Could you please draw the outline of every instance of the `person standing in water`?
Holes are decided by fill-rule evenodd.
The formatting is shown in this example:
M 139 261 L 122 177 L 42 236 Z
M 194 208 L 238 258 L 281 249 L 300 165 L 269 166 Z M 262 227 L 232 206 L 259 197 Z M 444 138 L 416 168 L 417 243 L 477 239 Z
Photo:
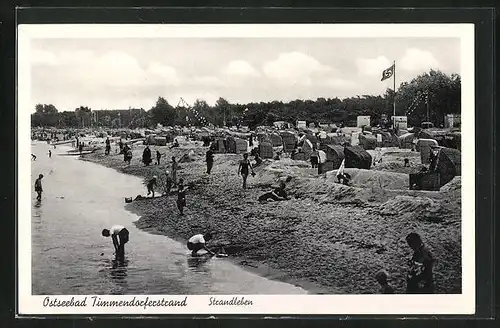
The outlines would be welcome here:
M 253 176 L 255 174 L 253 170 L 253 168 L 250 161 L 248 159 L 248 155 L 246 152 L 243 156 L 243 160 L 240 161 L 238 171 L 238 176 L 240 173 L 243 179 L 243 189 L 246 189 L 247 186 L 246 183 L 249 172 L 249 167 L 251 170 Z
M 48 157 L 51 158 L 51 155 L 52 153 L 50 149 L 48 152 Z
M 176 186 L 177 184 L 177 172 L 178 164 L 174 155 L 172 158 L 171 166 L 172 178 L 173 185 Z
M 37 200 L 40 201 L 41 201 L 42 194 L 43 190 L 41 181 L 43 178 L 43 174 L 39 174 L 39 175 L 38 179 L 36 179 L 34 187 L 37 194 Z
M 192 251 L 191 254 L 193 256 L 198 256 L 197 252 L 202 249 L 206 250 L 209 254 L 214 255 L 216 254 L 210 250 L 206 247 L 206 242 L 207 242 L 212 239 L 212 233 L 208 232 L 204 234 L 197 234 L 193 236 L 188 240 L 187 244 L 187 248 Z
M 214 158 L 214 154 L 212 149 L 210 148 L 209 148 L 206 153 L 207 172 L 207 174 L 210 174 L 213 166 Z
M 129 231 L 123 226 L 119 225 L 115 225 L 109 229 L 102 229 L 102 236 L 107 237 L 111 236 L 117 257 L 123 258 L 125 254 L 125 248 L 124 250 L 125 243 L 129 242 Z

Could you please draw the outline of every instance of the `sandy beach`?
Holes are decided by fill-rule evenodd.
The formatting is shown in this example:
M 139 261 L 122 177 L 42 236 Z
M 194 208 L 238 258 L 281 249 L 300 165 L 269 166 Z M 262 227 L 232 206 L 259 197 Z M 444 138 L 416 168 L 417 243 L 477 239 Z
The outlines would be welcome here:
M 248 189 L 243 191 L 241 177 L 237 175 L 238 161 L 242 155 L 230 154 L 216 154 L 212 175 L 206 174 L 205 151 L 200 142 L 182 142 L 179 148 L 151 146 L 153 155 L 158 148 L 163 155 L 161 165 L 145 166 L 140 162 L 144 145 L 134 145 L 132 162 L 130 166 L 123 162 L 123 156 L 115 153 L 105 157 L 103 150 L 83 156 L 83 160 L 92 161 L 128 174 L 149 178 L 156 174 L 162 181 L 167 167 L 164 163 L 173 156 L 177 158 L 192 151 L 193 161 L 180 164 L 178 176 L 183 178 L 189 189 L 187 193 L 187 207 L 183 216 L 179 215 L 174 194 L 150 199 L 134 201 L 126 205 L 127 209 L 141 215 L 135 226 L 151 233 L 162 234 L 184 242 L 192 235 L 210 230 L 216 234 L 211 244 L 215 247 L 222 246 L 235 262 L 264 276 L 296 284 L 319 293 L 377 293 L 379 287 L 373 276 L 379 269 L 386 269 L 390 274 L 390 282 L 398 293 L 404 293 L 407 260 L 412 255 L 405 241 L 406 234 L 412 231 L 418 232 L 437 260 L 433 271 L 437 293 L 461 293 L 461 218 L 460 177 L 456 178 L 438 192 L 408 191 L 408 175 L 397 171 L 419 170 L 419 159 L 417 153 L 395 148 L 382 153 L 383 165 L 375 166 L 371 171 L 351 169 L 353 186 L 346 186 L 335 183 L 332 172 L 321 175 L 306 162 L 283 158 L 279 161 L 267 160 L 255 169 L 256 176 L 248 178 Z M 276 186 L 279 180 L 291 176 L 286 188 L 292 200 L 279 202 L 258 203 L 258 196 Z M 401 158 L 409 158 L 413 168 L 400 168 Z M 123 198 L 146 194 L 146 187 L 135 195 L 123 195 Z

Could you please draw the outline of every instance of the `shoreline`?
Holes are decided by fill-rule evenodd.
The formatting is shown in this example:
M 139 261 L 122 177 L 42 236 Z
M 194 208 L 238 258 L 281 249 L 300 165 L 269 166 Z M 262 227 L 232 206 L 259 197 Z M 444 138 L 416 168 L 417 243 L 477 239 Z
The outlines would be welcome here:
M 289 284 L 301 288 L 310 294 L 331 294 L 332 290 L 326 288 L 305 280 L 295 279 L 287 274 L 283 271 L 271 268 L 264 262 L 253 260 L 244 256 L 237 256 L 231 255 L 224 259 L 225 261 L 229 261 L 233 264 L 247 271 L 255 274 L 266 279 L 278 281 Z M 151 234 L 165 236 L 171 239 L 186 244 L 187 240 L 160 230 L 154 227 L 144 227 L 141 219 L 144 220 L 144 217 L 141 213 L 141 211 L 130 204 L 126 204 L 125 209 L 130 212 L 139 216 L 138 220 L 133 222 L 136 228 Z M 246 262 L 251 262 L 251 265 L 243 264 Z
M 378 294 L 378 285 L 372 276 L 380 269 L 387 268 L 391 271 L 392 281 L 397 293 L 403 293 L 406 259 L 409 254 L 403 235 L 412 230 L 419 231 L 437 255 L 438 263 L 449 270 L 441 274 L 438 269 L 435 276 L 440 293 L 460 293 L 461 285 L 460 227 L 461 223 L 460 207 L 455 196 L 447 194 L 402 192 L 397 196 L 397 190 L 389 190 L 398 183 L 393 181 L 380 192 L 376 187 L 347 187 L 330 182 L 325 176 L 320 176 L 304 162 L 284 159 L 280 161 L 267 161 L 256 170 L 257 176 L 249 179 L 249 189 L 241 190 L 241 178 L 236 175 L 237 163 L 242 155 L 217 153 L 213 173 L 209 176 L 205 173 L 204 148 L 192 142 L 175 149 L 164 147 L 150 147 L 168 153 L 164 158 L 179 157 L 190 151 L 195 151 L 195 161 L 180 163 L 179 177 L 183 177 L 189 187 L 185 216 L 179 216 L 175 203 L 176 196 L 162 196 L 126 204 L 126 209 L 141 217 L 134 223 L 137 228 L 152 234 L 160 234 L 184 243 L 191 235 L 209 230 L 216 233 L 211 245 L 223 246 L 229 255 L 228 260 L 246 270 L 266 278 L 292 284 L 314 294 Z M 145 166 L 140 162 L 143 146 L 133 146 L 134 157 L 130 166 L 124 164 L 122 155 L 114 154 L 105 157 L 102 150 L 82 157 L 81 159 L 112 168 L 119 172 L 145 178 L 157 175 L 161 178 L 166 168 L 165 164 Z M 292 201 L 260 204 L 256 199 L 284 176 L 293 176 L 292 182 L 287 185 Z M 137 193 L 145 195 L 146 187 Z M 374 175 L 381 171 L 371 170 Z M 122 195 L 133 198 L 137 195 Z

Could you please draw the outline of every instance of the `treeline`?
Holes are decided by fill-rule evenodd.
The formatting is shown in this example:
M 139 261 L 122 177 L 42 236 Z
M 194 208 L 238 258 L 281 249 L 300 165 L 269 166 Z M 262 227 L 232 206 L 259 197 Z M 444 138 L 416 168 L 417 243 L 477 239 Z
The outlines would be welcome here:
M 217 126 L 231 126 L 246 125 L 252 128 L 261 125 L 270 125 L 276 121 L 284 121 L 293 123 L 298 120 L 304 120 L 309 123 L 316 122 L 354 124 L 358 115 L 370 115 L 373 122 L 377 122 L 384 113 L 389 118 L 393 113 L 394 90 L 388 89 L 383 96 L 365 95 L 341 99 L 337 98 L 319 98 L 315 100 L 296 100 L 288 102 L 277 101 L 242 104 L 232 104 L 220 97 L 212 107 L 202 100 L 198 100 L 189 108 L 170 105 L 165 98 L 159 97 L 155 105 L 147 111 L 143 109 L 115 110 L 102 110 L 92 112 L 90 108 L 82 106 L 72 111 L 59 112 L 53 105 L 36 105 L 36 111 L 32 116 L 32 126 L 79 127 L 110 127 L 114 128 L 125 127 L 131 128 L 144 127 L 154 127 L 157 123 L 167 126 L 171 125 L 190 126 L 203 126 L 210 124 Z M 445 114 L 459 114 L 461 110 L 461 80 L 458 74 L 447 75 L 439 71 L 432 70 L 427 73 L 418 76 L 411 81 L 401 83 L 396 94 L 396 115 L 408 115 L 408 124 L 416 126 L 427 118 L 426 98 L 428 102 L 429 120 L 436 125 L 443 123 Z

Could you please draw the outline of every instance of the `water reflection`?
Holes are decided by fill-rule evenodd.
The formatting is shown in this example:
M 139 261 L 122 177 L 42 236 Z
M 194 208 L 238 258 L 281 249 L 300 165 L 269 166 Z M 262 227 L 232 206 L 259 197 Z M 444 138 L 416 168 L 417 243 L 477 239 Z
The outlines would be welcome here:
M 124 282 L 127 275 L 128 260 L 124 258 L 117 257 L 111 261 L 112 266 L 110 272 L 110 276 L 113 281 L 121 283 Z
M 207 263 L 211 258 L 211 256 L 210 256 L 200 255 L 202 256 L 190 257 L 187 260 L 188 268 L 193 271 L 196 272 L 203 272 L 207 273 L 211 271 L 210 270 Z

